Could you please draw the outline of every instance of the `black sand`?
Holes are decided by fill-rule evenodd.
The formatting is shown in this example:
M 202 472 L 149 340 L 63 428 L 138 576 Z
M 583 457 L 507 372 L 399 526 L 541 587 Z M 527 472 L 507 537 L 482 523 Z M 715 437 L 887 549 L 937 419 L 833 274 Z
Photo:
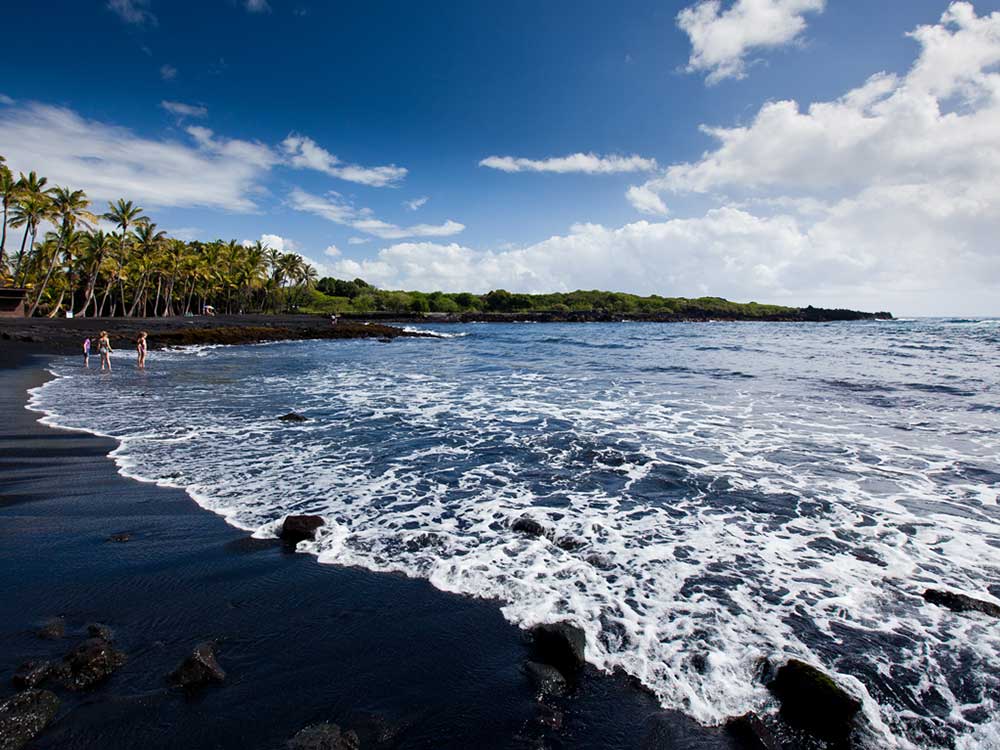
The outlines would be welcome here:
M 279 748 L 303 726 L 324 720 L 360 730 L 363 748 L 730 748 L 738 746 L 719 730 L 705 729 L 683 715 L 660 712 L 654 700 L 625 677 L 604 675 L 588 667 L 572 695 L 540 704 L 521 666 L 529 656 L 524 634 L 502 618 L 497 603 L 444 594 L 423 581 L 319 564 L 311 556 L 286 552 L 278 543 L 255 541 L 197 505 L 184 493 L 122 478 L 107 455 L 115 441 L 39 425 L 38 414 L 24 409 L 26 390 L 44 381 L 44 360 L 9 344 L 0 345 L 0 688 L 0 699 L 14 692 L 9 679 L 21 661 L 59 658 L 83 638 L 88 622 L 108 624 L 129 661 L 105 683 L 84 694 L 58 691 L 64 702 L 56 720 L 29 746 L 35 748 L 240 748 Z M 227 681 L 190 696 L 169 687 L 165 677 L 198 643 L 215 639 Z M 54 615 L 66 618 L 67 636 L 58 640 L 40 640 L 36 631 Z M 378 746 L 369 738 L 375 726 L 392 739 Z M 107 541 L 121 531 L 131 535 L 127 543 Z

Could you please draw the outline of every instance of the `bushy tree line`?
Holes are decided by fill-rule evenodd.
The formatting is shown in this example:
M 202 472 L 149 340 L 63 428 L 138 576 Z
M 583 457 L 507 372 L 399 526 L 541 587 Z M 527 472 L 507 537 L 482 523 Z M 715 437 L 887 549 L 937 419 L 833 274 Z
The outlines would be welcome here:
M 102 214 L 95 213 L 84 191 L 48 185 L 47 179 L 32 172 L 15 177 L 0 155 L 0 197 L 2 201 L 2 226 L 0 230 L 0 284 L 28 288 L 27 314 L 55 316 L 66 312 L 79 316 L 169 316 L 200 312 L 208 305 L 220 312 L 281 312 L 307 300 L 317 277 L 315 269 L 295 253 L 283 253 L 258 241 L 249 247 L 235 241 L 188 242 L 166 236 L 141 208 L 124 199 L 109 204 Z M 18 247 L 7 248 L 8 228 L 24 230 Z M 108 233 L 96 227 L 102 219 L 116 228 Z M 48 225 L 52 228 L 39 237 L 39 231 Z

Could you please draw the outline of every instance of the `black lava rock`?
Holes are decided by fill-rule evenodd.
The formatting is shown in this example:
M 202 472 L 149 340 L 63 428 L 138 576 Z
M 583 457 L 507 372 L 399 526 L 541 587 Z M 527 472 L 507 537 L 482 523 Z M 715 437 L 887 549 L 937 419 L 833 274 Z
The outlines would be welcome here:
M 861 708 L 861 702 L 848 693 L 828 676 L 817 668 L 793 658 L 777 670 L 775 678 L 767 684 L 768 689 L 777 697 L 781 705 L 781 715 L 791 726 L 803 729 L 822 739 L 834 742 L 845 742 L 851 732 L 853 720 Z
M 356 734 L 352 731 L 343 732 L 338 725 L 330 723 L 321 723 L 308 726 L 296 734 L 287 744 L 288 750 L 360 750 L 360 742 Z
M 185 659 L 169 676 L 170 682 L 176 686 L 188 689 L 198 688 L 213 682 L 220 683 L 225 680 L 226 675 L 216 660 L 213 645 L 209 643 L 202 643 L 195 648 L 192 654 Z
M 530 631 L 536 660 L 555 667 L 566 676 L 572 675 L 585 664 L 586 636 L 581 629 L 570 623 L 563 622 L 536 626 Z
M 28 661 L 18 667 L 11 680 L 13 687 L 18 690 L 36 688 L 40 686 L 54 673 L 56 666 L 53 662 L 45 661 Z
M 546 535 L 546 529 L 541 523 L 528 516 L 523 516 L 514 521 L 511 527 L 513 531 L 525 534 L 529 536 L 538 537 Z
M 89 638 L 66 655 L 57 671 L 57 675 L 63 686 L 74 691 L 87 689 L 105 680 L 126 661 L 125 654 L 114 649 L 110 642 L 102 638 Z
M 529 661 L 524 664 L 524 670 L 534 685 L 540 696 L 560 695 L 565 692 L 567 685 L 566 679 L 560 671 L 553 666 L 533 661 Z
M 87 632 L 89 637 L 102 639 L 110 643 L 113 641 L 113 631 L 106 625 L 99 623 L 92 623 L 87 625 Z
M 122 532 L 124 533 L 119 533 L 113 534 L 109 537 L 108 541 L 118 543 L 124 543 L 129 542 L 131 538 L 131 534 Z
M 64 618 L 60 617 L 56 617 L 47 621 L 37 633 L 38 638 L 49 640 L 57 640 L 65 637 L 66 626 Z
M 293 546 L 302 540 L 315 540 L 315 533 L 318 528 L 324 525 L 324 520 L 321 516 L 313 515 L 293 515 L 285 518 L 279 536 L 286 543 Z
M 58 710 L 60 702 L 56 695 L 46 690 L 27 690 L 13 696 L 0 703 L 0 750 L 19 750 L 37 736 L 53 718 Z
M 741 746 L 747 750 L 782 750 L 782 746 L 763 722 L 758 715 L 751 712 L 728 720 L 725 725 L 726 731 L 740 742 Z
M 963 594 L 958 594 L 941 590 L 927 589 L 923 594 L 923 598 L 930 603 L 945 607 L 956 612 L 964 612 L 977 611 L 995 617 L 1000 617 L 1000 606 L 993 603 L 973 598 Z
M 303 422 L 308 421 L 308 418 L 295 412 L 291 412 L 278 417 L 279 420 L 289 422 Z
M 555 541 L 556 546 L 567 551 L 576 551 L 585 547 L 587 543 L 586 541 L 577 537 L 567 535 L 559 538 Z

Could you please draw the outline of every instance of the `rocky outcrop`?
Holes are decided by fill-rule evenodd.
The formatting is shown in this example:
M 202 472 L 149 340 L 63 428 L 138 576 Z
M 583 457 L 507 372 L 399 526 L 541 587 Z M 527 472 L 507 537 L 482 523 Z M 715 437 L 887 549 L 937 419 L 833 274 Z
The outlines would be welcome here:
M 109 536 L 108 541 L 116 543 L 124 543 L 129 542 L 131 538 L 131 534 L 125 532 L 120 533 L 116 533 Z
M 308 418 L 302 415 L 295 412 L 290 412 L 278 417 L 279 421 L 292 422 L 303 422 L 308 421 Z
M 792 726 L 805 730 L 822 739 L 833 742 L 845 742 L 852 730 L 855 717 L 861 709 L 861 702 L 852 696 L 822 671 L 800 660 L 792 659 L 777 670 L 776 676 L 766 685 L 780 702 L 782 718 Z
M 727 733 L 738 740 L 743 750 L 782 750 L 782 746 L 758 715 L 751 712 L 728 720 L 725 726 Z
M 56 695 L 46 690 L 27 690 L 11 697 L 0 703 L 0 750 L 19 750 L 26 745 L 40 733 L 54 717 L 61 703 Z
M 60 617 L 56 617 L 47 621 L 37 632 L 37 636 L 42 639 L 49 640 L 57 640 L 65 637 L 66 627 L 64 618 Z
M 185 659 L 168 677 L 171 684 L 187 689 L 196 689 L 212 683 L 222 683 L 227 676 L 215 658 L 214 646 L 209 643 L 202 643 L 195 648 L 192 654 Z
M 100 623 L 91 623 L 87 625 L 87 632 L 89 637 L 102 639 L 108 642 L 112 642 L 114 637 L 113 632 L 110 627 Z
M 941 590 L 927 589 L 923 594 L 923 598 L 930 603 L 947 608 L 956 612 L 980 612 L 995 617 L 1000 617 L 1000 606 L 990 602 L 977 599 L 963 594 L 959 594 Z
M 538 521 L 526 515 L 515 520 L 511 527 L 513 531 L 534 537 L 541 537 L 547 534 L 546 528 Z
M 324 525 L 324 519 L 317 515 L 294 515 L 285 517 L 279 536 L 286 544 L 294 546 L 301 541 L 315 539 L 316 530 Z
M 562 695 L 565 691 L 567 686 L 566 677 L 552 665 L 531 661 L 524 663 L 524 670 L 535 687 L 538 695 L 542 697 Z
M 555 667 L 565 676 L 571 676 L 585 664 L 586 636 L 580 628 L 568 622 L 560 623 L 539 625 L 531 629 L 532 649 L 536 661 Z
M 296 734 L 287 744 L 288 750 L 360 750 L 361 745 L 357 735 L 352 731 L 343 732 L 338 725 L 330 723 L 320 723 L 306 727 Z
M 86 640 L 64 657 L 63 662 L 57 669 L 57 676 L 61 684 L 68 690 L 77 691 L 88 689 L 105 680 L 126 661 L 125 654 L 115 649 L 110 641 L 97 637 Z
M 40 687 L 56 670 L 57 665 L 49 661 L 28 661 L 19 666 L 11 679 L 12 686 L 18 690 L 28 689 Z

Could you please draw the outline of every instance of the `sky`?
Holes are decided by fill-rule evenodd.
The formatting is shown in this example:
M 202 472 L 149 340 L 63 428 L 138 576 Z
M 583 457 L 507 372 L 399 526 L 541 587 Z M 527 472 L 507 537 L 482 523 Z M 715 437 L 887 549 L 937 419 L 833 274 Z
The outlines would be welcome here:
M 183 239 L 259 240 L 309 259 L 323 276 L 360 277 L 383 288 L 483 292 L 496 288 L 535 293 L 587 289 L 892 311 L 898 315 L 1000 315 L 1000 2 L 813 0 L 623 0 L 510 0 L 504 3 L 289 0 L 54 0 L 46 4 L 12 3 L 4 11 L 5 53 L 0 60 L 0 151 L 15 172 L 35 170 L 56 184 L 85 189 L 97 208 L 121 196 L 136 201 L 160 227 Z

